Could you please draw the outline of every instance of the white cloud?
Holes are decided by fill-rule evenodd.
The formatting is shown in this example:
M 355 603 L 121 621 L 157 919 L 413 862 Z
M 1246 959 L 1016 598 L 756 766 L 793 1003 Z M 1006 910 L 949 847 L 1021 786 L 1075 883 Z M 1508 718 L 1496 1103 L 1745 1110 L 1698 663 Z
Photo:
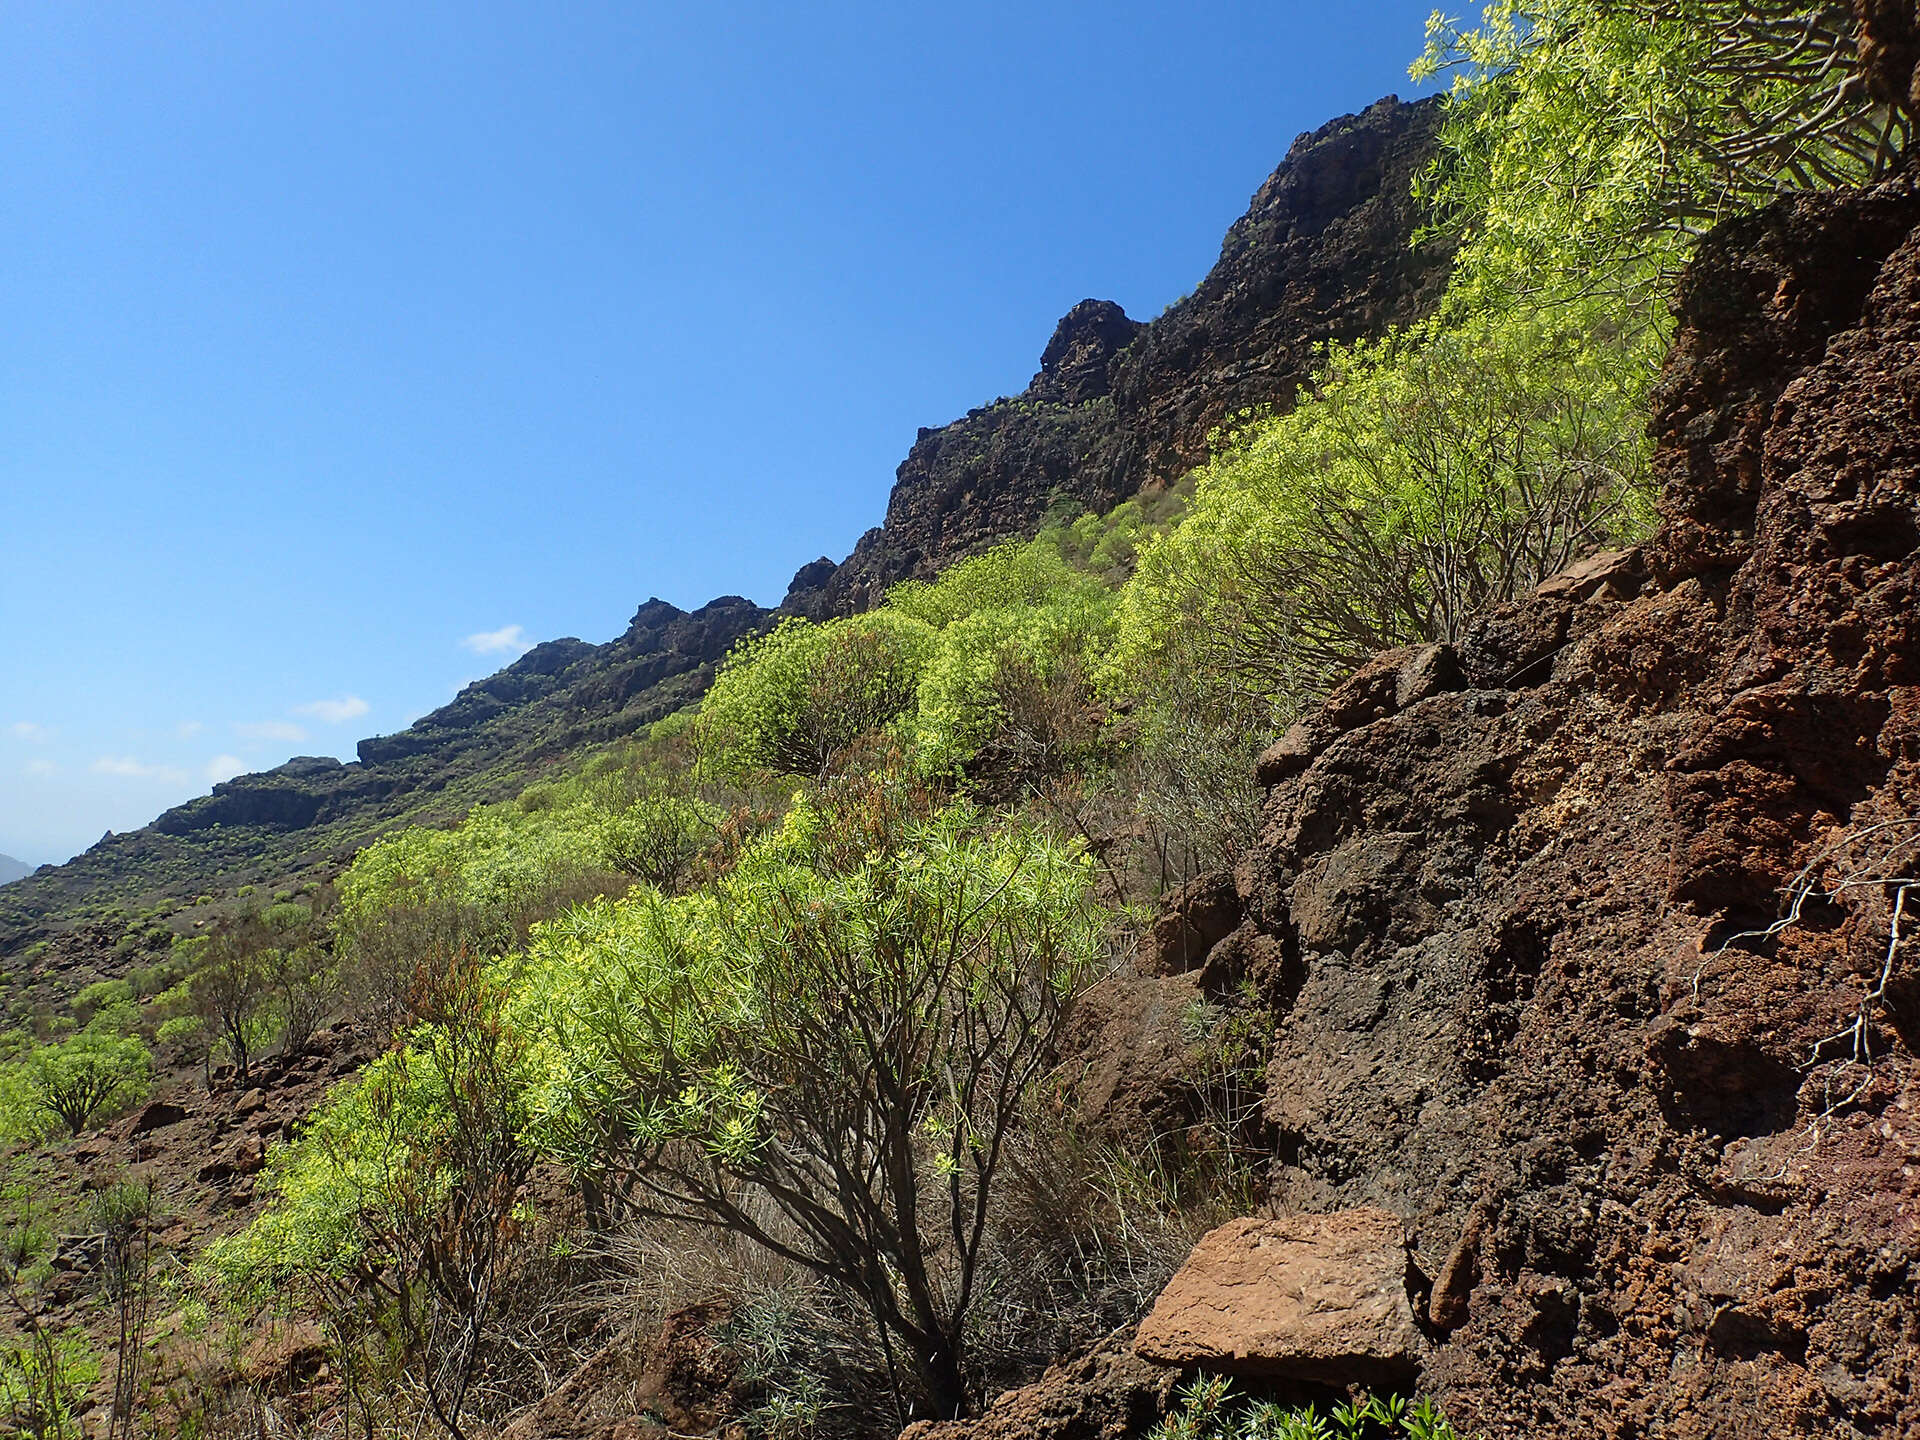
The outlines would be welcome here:
M 209 761 L 204 770 L 207 780 L 212 783 L 219 783 L 247 771 L 246 763 L 238 757 L 230 754 L 221 754 Z
M 355 695 L 349 695 L 339 698 L 318 700 L 307 704 L 294 707 L 294 713 L 311 717 L 323 724 L 338 725 L 365 715 L 369 712 L 370 707 L 364 699 Z
M 91 768 L 95 773 L 122 778 L 148 780 L 176 784 L 184 783 L 188 778 L 185 772 L 175 767 L 145 764 L 130 756 L 101 756 L 94 761 Z
M 235 733 L 244 739 L 296 743 L 303 741 L 307 738 L 306 730 L 294 722 L 277 720 L 254 723 L 236 723 L 233 728 Z
M 484 655 L 511 653 L 517 656 L 532 648 L 532 644 L 524 638 L 524 628 L 515 623 L 493 631 L 479 632 L 468 636 L 460 642 L 463 647 L 477 654 Z
M 26 774 L 35 777 L 50 777 L 59 773 L 59 766 L 51 760 L 44 758 L 36 758 L 28 763 L 26 767 Z
M 182 740 L 191 740 L 203 731 L 205 727 L 201 721 L 182 721 L 175 729 L 176 736 Z
M 50 728 L 28 721 L 17 721 L 9 727 L 11 734 L 17 738 L 32 743 L 45 743 L 52 738 L 53 732 Z

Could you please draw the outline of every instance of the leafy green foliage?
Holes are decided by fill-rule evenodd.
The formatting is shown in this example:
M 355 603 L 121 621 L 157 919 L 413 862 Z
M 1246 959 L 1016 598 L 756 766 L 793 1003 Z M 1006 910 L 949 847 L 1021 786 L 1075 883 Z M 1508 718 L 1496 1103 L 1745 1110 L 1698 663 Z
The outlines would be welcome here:
M 609 1196 L 642 1211 L 740 1232 L 860 1294 L 882 1325 L 905 1341 L 938 1414 L 961 1402 L 960 1343 L 993 1184 L 1019 1104 L 1048 1062 L 1063 1005 L 1099 950 L 1086 862 L 1032 830 L 991 830 L 962 808 L 906 835 L 900 849 L 838 877 L 779 863 L 735 873 L 722 894 L 691 905 L 636 898 L 545 932 L 532 962 L 593 980 L 547 1014 L 563 1064 L 545 1109 L 556 1149 L 599 1177 Z M 936 1279 L 922 1238 L 920 1206 L 934 1208 L 955 1275 Z M 772 1225 L 752 1196 L 761 1195 L 784 1219 Z
M 100 1376 L 99 1362 L 87 1333 L 76 1325 L 57 1330 L 41 1330 L 23 1337 L 0 1339 L 0 1416 L 15 1434 L 30 1440 L 64 1440 L 81 1435 L 80 1420 L 86 1394 Z
M 961 1327 L 991 1191 L 1010 1124 L 1045 1063 L 1064 1004 L 1100 952 L 1102 923 L 1085 858 L 1040 833 L 960 807 L 927 822 L 847 790 L 840 797 L 902 820 L 841 871 L 813 867 L 807 835 L 838 820 L 802 804 L 715 886 L 676 897 L 648 887 L 588 902 L 533 929 L 526 952 L 500 958 L 469 984 L 485 1002 L 463 1010 L 412 1003 L 420 1022 L 401 1046 L 328 1101 L 299 1142 L 269 1162 L 278 1201 L 249 1231 L 210 1252 L 230 1290 L 261 1295 L 297 1276 L 340 1278 L 388 1263 L 427 1266 L 420 1236 L 449 1233 L 423 1218 L 506 1205 L 538 1155 L 569 1162 L 600 1219 L 655 1212 L 734 1229 L 848 1287 L 917 1355 L 936 1357 L 924 1379 L 942 1408 L 956 1403 Z M 960 1268 L 955 1290 L 930 1273 L 919 1206 L 953 1212 L 942 1264 Z M 482 1015 L 494 1029 L 484 1078 L 447 1048 Z M 770 1228 L 767 1205 L 786 1218 Z
M 75 995 L 72 1006 L 77 1022 L 83 1026 L 89 1025 L 97 1013 L 130 1004 L 134 997 L 134 987 L 125 980 L 104 980 L 86 986 Z
M 802 620 L 787 620 L 767 635 L 741 643 L 725 661 L 701 707 L 702 750 L 707 762 L 719 774 L 738 777 L 760 770 L 803 776 L 818 775 L 858 739 L 889 724 L 910 708 L 933 639 L 932 626 L 906 613 L 885 611 L 817 624 Z
M 44 1320 L 38 1292 L 50 1270 L 48 1259 L 53 1233 L 50 1218 L 31 1181 L 15 1181 L 0 1189 L 0 1204 L 9 1220 L 0 1240 L 0 1301 L 10 1313 L 4 1333 L 0 1333 L 0 1418 L 9 1433 L 35 1440 L 67 1440 L 82 1433 L 78 1417 L 84 1412 L 87 1393 L 101 1372 L 86 1332 L 77 1325 L 54 1329 Z
M 1115 590 L 1098 578 L 1069 566 L 1058 550 L 1044 541 L 1000 547 L 954 567 L 935 581 L 895 587 L 887 604 L 939 623 L 940 634 L 918 684 L 912 739 L 922 765 L 933 771 L 963 768 L 990 746 L 1013 747 L 1037 736 L 1031 707 L 1021 703 L 1030 688 L 1058 689 L 1061 704 L 1073 705 L 1072 689 L 1100 664 L 1113 639 Z M 1082 701 L 1091 694 L 1082 684 Z
M 96 1028 L 84 1031 L 63 1042 L 38 1049 L 23 1063 L 35 1100 L 46 1113 L 62 1122 L 74 1136 L 80 1134 L 100 1112 L 129 1105 L 145 1094 L 151 1071 L 151 1056 L 140 1039 Z
M 598 865 L 597 814 L 579 806 L 551 806 L 528 812 L 515 805 L 477 808 L 455 830 L 412 828 L 362 850 L 339 884 L 339 904 L 343 929 L 351 934 L 386 911 L 402 905 L 446 905 L 462 912 L 470 923 L 472 942 L 487 950 L 512 944 L 516 930 L 550 890 Z
M 1463 1440 L 1437 1407 L 1427 1398 L 1410 1403 L 1403 1396 L 1369 1396 L 1333 1405 L 1324 1415 L 1313 1405 L 1291 1408 L 1268 1401 L 1251 1401 L 1235 1393 L 1230 1379 L 1202 1374 L 1178 1392 L 1179 1406 L 1152 1431 L 1152 1440 L 1403 1440 Z
M 1497 0 L 1471 28 L 1435 12 L 1415 78 L 1453 77 L 1441 153 L 1420 184 L 1446 228 L 1465 238 L 1453 305 L 1472 308 L 1518 293 L 1632 289 L 1651 305 L 1663 298 L 1646 280 L 1673 270 L 1692 235 L 1724 216 L 1769 199 L 1778 187 L 1855 183 L 1888 171 L 1903 156 L 1912 130 L 1905 94 L 1875 96 L 1862 81 L 1853 7 L 1839 0 Z
M 1537 315 L 1507 312 L 1330 350 L 1314 396 L 1287 415 L 1259 424 L 1202 472 L 1193 509 L 1182 527 L 1145 547 L 1121 608 L 1122 653 L 1138 678 L 1193 663 L 1283 710 L 1311 698 L 1378 649 L 1456 637 L 1484 606 L 1524 594 L 1586 549 L 1639 535 L 1650 519 L 1644 404 L 1652 357 L 1643 342 L 1621 334 L 1598 305 Z
M 697 856 L 714 837 L 723 818 L 717 808 L 683 796 L 664 794 L 642 796 L 623 810 L 600 821 L 599 840 L 605 863 L 615 870 L 668 892 L 681 888 Z

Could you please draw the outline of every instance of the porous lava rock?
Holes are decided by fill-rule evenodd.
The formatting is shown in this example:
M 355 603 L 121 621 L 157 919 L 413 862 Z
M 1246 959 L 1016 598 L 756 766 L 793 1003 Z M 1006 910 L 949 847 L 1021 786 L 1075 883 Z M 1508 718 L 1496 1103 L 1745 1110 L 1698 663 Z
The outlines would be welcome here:
M 1381 1210 L 1365 1208 L 1331 1214 L 1235 1220 L 1204 1235 L 1138 1328 L 1135 1352 L 1158 1363 L 1256 1379 L 1287 1378 L 1335 1386 L 1404 1382 L 1412 1373 L 1424 1344 L 1408 1298 L 1408 1254 L 1399 1217 Z
M 1436 1333 L 1418 1375 L 1462 1429 L 1502 1437 L 1864 1436 L 1920 1433 L 1920 1078 L 1912 917 L 1895 925 L 1896 885 L 1920 860 L 1920 193 L 1905 181 L 1858 193 L 1792 197 L 1706 237 L 1677 295 L 1681 330 L 1655 406 L 1664 526 L 1643 550 L 1595 558 L 1483 618 L 1451 647 L 1391 653 L 1363 669 L 1260 760 L 1268 790 L 1261 841 L 1245 862 L 1246 917 L 1223 946 L 1263 943 L 1288 957 L 1285 983 L 1269 985 L 1269 1203 L 1282 1215 L 1376 1206 L 1403 1221 L 1418 1274 L 1436 1277 L 1425 1315 Z M 1801 876 L 1829 897 L 1791 905 Z

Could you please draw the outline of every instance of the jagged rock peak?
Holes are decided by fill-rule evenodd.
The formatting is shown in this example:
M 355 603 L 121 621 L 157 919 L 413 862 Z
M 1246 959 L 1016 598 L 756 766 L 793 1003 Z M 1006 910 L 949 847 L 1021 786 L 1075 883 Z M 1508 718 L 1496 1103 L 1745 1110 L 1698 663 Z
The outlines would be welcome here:
M 838 566 L 830 557 L 822 556 L 800 567 L 792 578 L 782 608 L 791 607 L 797 598 L 822 587 L 832 576 Z
M 1085 300 L 1061 321 L 1022 402 L 981 406 L 946 426 L 922 429 L 896 476 L 883 525 L 865 534 L 848 560 L 831 572 L 808 566 L 782 603 L 784 612 L 817 618 L 867 609 L 903 578 L 926 578 L 950 563 L 1001 541 L 1034 533 L 1052 507 L 1064 499 L 1101 512 L 1150 486 L 1169 483 L 1208 458 L 1210 436 L 1232 414 L 1288 408 L 1324 342 L 1374 336 L 1432 313 L 1446 282 L 1451 260 L 1444 247 L 1411 244 L 1425 216 L 1412 193 L 1413 178 L 1430 157 L 1440 112 L 1433 99 L 1408 105 L 1390 97 L 1300 137 L 1226 236 L 1219 261 L 1192 293 L 1143 325 L 1109 301 Z
M 1109 394 L 1108 368 L 1113 356 L 1126 347 L 1145 326 L 1129 318 L 1118 303 L 1088 298 L 1078 303 L 1060 320 L 1042 356 L 1040 369 L 1025 392 L 1030 399 L 1075 405 Z

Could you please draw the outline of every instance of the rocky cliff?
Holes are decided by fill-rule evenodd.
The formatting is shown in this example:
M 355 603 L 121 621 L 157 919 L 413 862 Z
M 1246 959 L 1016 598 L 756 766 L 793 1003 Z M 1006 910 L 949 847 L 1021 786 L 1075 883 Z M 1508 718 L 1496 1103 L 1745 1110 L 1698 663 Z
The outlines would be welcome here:
M 1411 1303 L 1424 1331 L 1403 1382 L 1439 1397 L 1462 1430 L 1504 1437 L 1828 1437 L 1920 1434 L 1920 622 L 1920 190 L 1902 183 L 1861 194 L 1794 198 L 1708 237 L 1678 295 L 1682 329 L 1656 405 L 1666 523 L 1644 551 L 1598 557 L 1482 620 L 1460 644 L 1381 656 L 1264 756 L 1265 833 L 1237 874 L 1190 887 L 1160 930 L 1171 976 L 1144 984 L 1137 1002 L 1251 985 L 1272 1019 L 1264 1116 L 1274 1214 L 1397 1216 Z M 1129 1354 L 1080 1393 L 1067 1370 L 989 1413 L 980 1435 L 1063 1434 L 1151 1398 L 1154 1368 Z M 1215 1316 L 1203 1338 L 1232 1370 L 1249 1349 L 1236 1316 Z M 1150 1057 L 1111 1088 L 1127 1104 L 1152 1102 Z
M 1050 506 L 1067 501 L 1101 512 L 1144 489 L 1173 481 L 1206 457 L 1210 432 L 1243 411 L 1285 408 L 1310 372 L 1317 344 L 1372 335 L 1430 312 L 1446 280 L 1447 254 L 1409 244 L 1419 220 L 1410 182 L 1429 152 L 1439 113 L 1433 101 L 1405 104 L 1391 97 L 1300 137 L 1226 236 L 1219 260 L 1198 287 L 1149 324 L 1134 322 L 1112 301 L 1083 300 L 1061 320 L 1028 389 L 938 429 L 924 429 L 898 472 L 884 524 L 866 534 L 844 564 L 816 561 L 797 574 L 784 606 L 815 617 L 865 608 L 896 580 L 930 574 L 951 560 L 1037 529 Z

